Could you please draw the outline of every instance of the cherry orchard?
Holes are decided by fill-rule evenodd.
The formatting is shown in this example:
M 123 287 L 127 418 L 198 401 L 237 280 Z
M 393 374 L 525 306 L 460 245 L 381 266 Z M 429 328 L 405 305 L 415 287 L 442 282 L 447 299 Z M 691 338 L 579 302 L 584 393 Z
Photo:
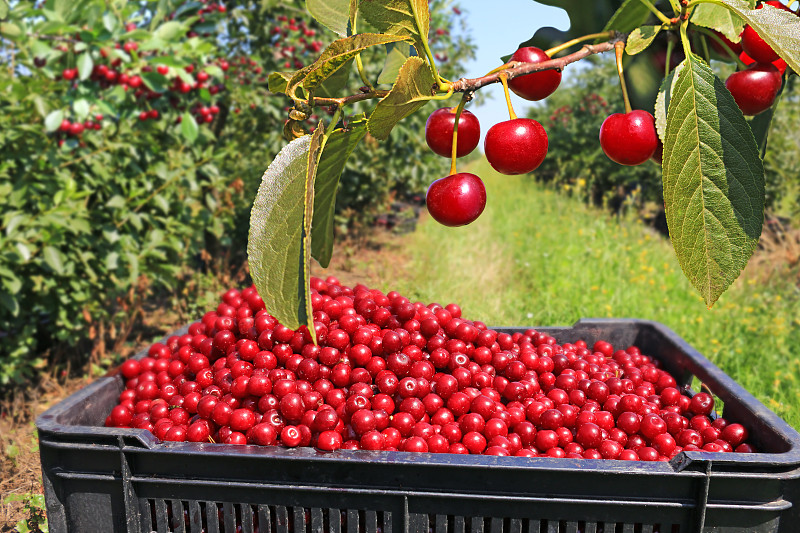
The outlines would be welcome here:
M 283 133 L 290 142 L 265 171 L 252 211 L 248 252 L 253 279 L 270 312 L 290 328 L 305 326 L 314 334 L 309 286 L 309 263 L 312 257 L 326 267 L 331 258 L 333 242 L 332 213 L 338 181 L 352 149 L 368 134 L 379 141 L 388 139 L 395 125 L 433 100 L 448 100 L 457 93 L 463 93 L 452 123 L 452 142 L 442 142 L 451 126 L 440 124 L 438 111 L 429 120 L 426 137 L 436 153 L 451 156 L 451 174 L 440 181 L 433 177 L 429 197 L 432 216 L 448 225 L 464 225 L 479 217 L 487 200 L 479 177 L 457 172 L 456 161 L 462 149 L 458 134 L 465 105 L 479 89 L 491 83 L 503 83 L 509 110 L 509 121 L 489 127 L 485 148 L 488 161 L 502 173 L 525 173 L 537 168 L 547 153 L 547 135 L 539 123 L 515 116 L 509 92 L 530 100 L 542 99 L 558 88 L 561 69 L 594 54 L 615 50 L 626 114 L 610 117 L 598 136 L 609 157 L 624 164 L 640 164 L 661 153 L 664 197 L 671 240 L 683 271 L 710 307 L 737 277 L 756 248 L 763 222 L 764 178 L 761 154 L 780 85 L 765 61 L 785 61 L 784 78 L 800 70 L 800 19 L 790 10 L 754 0 L 669 0 L 667 14 L 648 0 L 627 0 L 599 32 L 578 37 L 545 51 L 526 46 L 485 76 L 447 80 L 440 74 L 429 45 L 430 21 L 427 2 L 420 0 L 364 0 L 347 2 L 307 2 L 312 16 L 341 37 L 322 52 L 316 61 L 297 70 L 270 74 L 270 91 L 288 94 L 294 105 Z M 668 36 L 663 82 L 653 109 L 632 109 L 628 97 L 622 61 L 651 47 L 661 33 Z M 727 88 L 710 67 L 709 47 L 716 46 L 725 52 L 723 59 L 746 65 L 733 48 L 739 42 L 757 42 L 752 33 L 765 44 L 753 46 L 755 67 L 732 76 Z M 367 76 L 360 55 L 373 46 L 388 50 L 380 82 L 392 81 L 389 90 Z M 345 86 L 334 95 L 322 90 L 326 80 L 357 70 L 361 88 L 348 94 Z M 311 133 L 303 131 L 303 122 L 319 107 L 329 108 L 333 119 L 318 124 Z M 470 118 L 464 122 L 464 136 L 473 135 L 478 128 Z M 669 70 L 678 54 L 684 58 L 675 69 Z M 761 113 L 750 122 L 744 116 Z

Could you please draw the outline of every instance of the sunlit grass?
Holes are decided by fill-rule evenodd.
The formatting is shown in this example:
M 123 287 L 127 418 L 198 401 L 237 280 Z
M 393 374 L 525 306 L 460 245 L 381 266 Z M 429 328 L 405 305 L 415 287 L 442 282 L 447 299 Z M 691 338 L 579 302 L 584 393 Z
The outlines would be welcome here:
M 446 228 L 427 218 L 404 244 L 404 253 L 412 259 L 406 277 L 392 281 L 391 286 L 404 294 L 424 302 L 460 303 L 466 317 L 495 325 L 549 326 L 570 325 L 582 317 L 637 318 L 655 320 L 671 328 L 797 429 L 800 424 L 800 291 L 790 280 L 774 279 L 766 284 L 744 275 L 709 310 L 683 275 L 668 240 L 633 220 L 620 220 L 580 202 L 537 186 L 529 178 L 498 175 L 484 162 L 473 170 L 486 181 L 488 199 L 486 211 L 474 224 L 460 228 Z

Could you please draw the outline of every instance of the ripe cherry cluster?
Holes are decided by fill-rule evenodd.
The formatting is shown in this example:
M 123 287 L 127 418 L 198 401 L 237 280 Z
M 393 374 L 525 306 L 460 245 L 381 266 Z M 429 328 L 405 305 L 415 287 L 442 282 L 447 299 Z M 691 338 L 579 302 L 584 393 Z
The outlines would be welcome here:
M 484 142 L 484 154 L 494 169 L 503 174 L 514 175 L 532 172 L 542 163 L 547 153 L 548 143 L 547 133 L 541 124 L 533 119 L 517 118 L 509 101 L 510 120 L 493 125 L 487 132 Z M 459 226 L 469 224 L 478 218 L 485 208 L 486 196 L 485 186 L 478 176 L 470 173 L 452 173 L 448 176 L 437 180 L 430 185 L 426 197 L 428 210 L 434 219 L 447 226 Z M 451 157 L 457 109 L 453 108 L 443 108 L 435 111 L 430 115 L 426 124 L 426 141 L 434 152 L 444 157 Z M 556 90 L 561 80 L 561 72 L 556 70 L 546 70 L 517 77 L 508 81 L 508 88 L 523 99 L 537 101 L 544 99 Z M 472 152 L 480 140 L 480 125 L 476 116 L 464 109 L 459 116 L 455 157 L 462 157 Z M 537 63 L 551 59 L 544 51 L 535 47 L 524 47 L 517 50 L 510 60 L 514 62 Z
M 552 336 L 531 329 L 511 334 L 492 330 L 481 322 L 463 319 L 459 306 L 415 303 L 395 292 L 385 293 L 360 285 L 350 288 L 332 278 L 311 280 L 314 327 L 319 344 L 314 344 L 306 327 L 291 331 L 268 313 L 254 287 L 226 292 L 216 310 L 189 326 L 188 333 L 151 346 L 145 358 L 128 360 L 119 367 L 126 386 L 107 418 L 106 426 L 148 429 L 160 440 L 313 447 L 320 450 L 353 449 L 516 456 L 666 461 L 683 450 L 755 452 L 744 426 L 714 416 L 714 399 L 704 392 L 690 396 L 680 391 L 674 378 L 635 346 L 619 349 L 604 341 L 558 344 Z
M 770 108 L 773 104 L 782 86 L 782 77 L 787 65 L 770 46 L 758 34 L 751 26 L 747 25 L 742 32 L 740 43 L 733 43 L 725 39 L 726 43 L 733 52 L 740 54 L 740 58 L 748 67 L 730 75 L 726 81 L 726 86 L 733 96 L 737 104 L 745 115 L 756 115 Z M 759 5 L 756 9 L 762 9 L 764 4 L 793 13 L 786 5 L 776 0 L 771 0 Z

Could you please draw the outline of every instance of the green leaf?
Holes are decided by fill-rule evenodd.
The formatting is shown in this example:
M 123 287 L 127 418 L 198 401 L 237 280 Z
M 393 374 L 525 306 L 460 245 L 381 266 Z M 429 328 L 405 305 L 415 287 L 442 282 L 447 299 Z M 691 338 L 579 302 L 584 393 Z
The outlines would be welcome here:
M 763 40 L 767 42 L 778 55 L 796 72 L 800 72 L 800 18 L 793 13 L 764 4 L 762 9 L 751 9 L 748 0 L 715 0 L 725 4 L 737 15 L 753 28 Z
M 392 35 L 364 33 L 334 41 L 325 49 L 317 60 L 311 66 L 303 81 L 303 88 L 308 92 L 313 90 L 319 85 L 362 51 L 372 46 L 382 45 L 403 40 L 406 37 Z
M 676 80 L 667 116 L 667 132 L 663 155 L 664 196 L 669 233 L 680 264 L 685 274 L 710 307 L 738 276 L 756 248 L 763 223 L 765 196 L 764 171 L 755 140 L 745 119 L 725 85 L 699 57 L 690 54 Z
M 623 33 L 630 32 L 642 25 L 648 19 L 650 12 L 647 6 L 640 0 L 625 0 L 608 21 L 603 31 L 609 31 L 614 30 Z
M 73 104 L 73 110 L 78 119 L 84 120 L 89 114 L 90 108 L 88 101 L 84 99 L 78 99 Z
M 359 11 L 367 22 L 377 29 L 381 33 L 411 37 L 415 42 L 419 51 L 425 48 L 421 45 L 428 42 L 430 17 L 427 0 L 361 0 L 359 4 Z
M 740 35 L 744 28 L 745 24 L 743 20 L 728 9 L 726 7 L 712 4 L 699 4 L 693 11 L 691 17 L 691 23 L 700 26 L 716 30 L 723 34 L 727 38 L 734 43 L 740 41 Z
M 118 19 L 111 11 L 107 11 L 102 17 L 103 25 L 105 29 L 112 33 L 117 29 L 118 25 Z
M 350 58 L 341 68 L 339 68 L 335 73 L 329 77 L 320 85 L 316 88 L 315 95 L 321 97 L 336 97 L 341 96 L 341 92 L 346 88 L 350 75 L 354 58 Z
M 94 65 L 91 55 L 88 51 L 79 55 L 77 61 L 77 66 L 79 75 L 79 79 L 83 81 L 89 78 L 92 72 Z
M 64 268 L 62 256 L 60 252 L 55 248 L 51 246 L 47 246 L 43 248 L 43 258 L 45 262 L 52 270 L 58 274 L 64 274 Z
M 407 59 L 413 55 L 416 55 L 415 51 L 409 43 L 400 42 L 390 43 L 386 45 L 387 55 L 383 68 L 377 80 L 377 84 L 394 84 L 399 74 L 400 69 Z
M 18 315 L 20 308 L 17 299 L 10 294 L 4 292 L 0 292 L 0 304 L 8 310 L 14 318 Z
M 141 72 L 140 76 L 147 87 L 152 91 L 159 93 L 164 93 L 167 89 L 164 83 L 167 81 L 165 77 L 157 72 L 152 71 L 150 72 Z
M 207 65 L 203 67 L 203 71 L 207 73 L 212 77 L 220 80 L 224 79 L 224 73 L 220 67 L 212 64 L 213 65 Z
M 198 136 L 198 125 L 193 115 L 189 111 L 185 111 L 182 116 L 181 123 L 181 132 L 183 136 L 190 144 L 195 142 Z
M 295 72 L 272 72 L 268 78 L 268 87 L 269 91 L 276 94 L 281 93 L 286 93 L 287 86 L 289 82 L 295 74 Z
M 766 152 L 769 130 L 775 113 L 782 96 L 782 89 L 772 106 L 767 110 L 757 115 L 750 120 L 750 126 L 756 140 L 759 150 L 760 155 L 763 159 Z
M 337 129 L 330 136 L 324 146 L 316 176 L 312 233 L 312 246 L 311 253 L 324 269 L 328 266 L 332 257 L 335 203 L 340 177 L 343 171 L 347 160 L 357 145 L 366 134 L 366 121 L 360 121 L 355 123 L 351 122 L 347 130 Z
M 659 25 L 637 27 L 628 37 L 625 52 L 629 55 L 635 55 L 647 49 L 651 44 L 661 30 L 661 26 Z
M 314 184 L 324 129 L 321 122 L 313 135 L 306 135 L 291 142 L 276 157 L 265 172 L 252 208 L 248 244 L 248 260 L 252 279 L 270 314 L 287 327 L 294 329 L 306 324 L 313 336 L 314 331 L 309 292 L 309 274 L 311 223 L 313 218 Z
M 9 6 L 6 0 L 0 0 L 0 18 L 6 18 L 8 14 L 9 10 Z
M 662 82 L 657 95 L 654 113 L 655 121 L 657 132 L 663 144 L 665 141 L 666 135 L 667 113 L 672 94 L 674 90 L 675 78 L 677 74 L 683 67 L 685 63 L 681 63 L 667 75 Z
M 0 35 L 12 40 L 18 39 L 23 33 L 22 29 L 16 24 L 9 22 L 2 22 L 0 25 Z
M 56 131 L 60 126 L 64 118 L 63 110 L 54 110 L 48 114 L 44 121 L 45 125 L 46 131 L 51 132 Z
M 176 21 L 170 21 L 162 24 L 155 30 L 153 34 L 156 39 L 167 41 L 172 40 L 184 34 L 187 30 L 183 23 Z
M 306 0 L 306 7 L 309 12 L 317 21 L 330 30 L 340 36 L 344 36 L 348 35 L 348 29 L 350 21 L 350 0 Z
M 369 118 L 367 124 L 370 133 L 379 140 L 387 139 L 394 125 L 426 104 L 432 98 L 435 80 L 427 63 L 419 57 L 410 57 L 404 64 L 400 71 L 397 81 L 388 95 L 379 102 Z

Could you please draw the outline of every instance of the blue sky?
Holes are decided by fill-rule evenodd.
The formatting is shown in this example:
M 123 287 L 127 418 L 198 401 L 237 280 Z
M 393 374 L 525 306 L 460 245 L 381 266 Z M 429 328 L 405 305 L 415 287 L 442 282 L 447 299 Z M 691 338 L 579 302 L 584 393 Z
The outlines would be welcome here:
M 500 57 L 513 53 L 521 42 L 527 41 L 540 26 L 552 26 L 565 31 L 569 26 L 569 18 L 562 9 L 543 5 L 530 0 L 461 0 L 460 4 L 465 14 L 476 48 L 476 59 L 467 64 L 463 75 L 470 78 L 483 75 L 501 64 Z M 501 84 L 494 84 L 481 89 L 481 93 L 487 95 L 480 107 L 470 103 L 468 108 L 480 119 L 482 139 L 488 129 L 494 124 L 509 119 Z M 512 93 L 512 104 L 517 114 L 522 117 L 531 103 L 521 99 Z M 482 150 L 483 139 L 478 148 Z

